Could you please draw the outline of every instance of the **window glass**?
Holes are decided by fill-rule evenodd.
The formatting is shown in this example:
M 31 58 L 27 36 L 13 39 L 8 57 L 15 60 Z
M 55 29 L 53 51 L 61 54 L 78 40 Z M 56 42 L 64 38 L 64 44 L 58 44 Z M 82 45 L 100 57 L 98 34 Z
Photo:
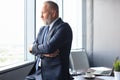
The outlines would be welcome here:
M 73 31 L 73 36 L 72 49 L 81 49 L 82 47 L 82 0 L 69 0 L 71 1 L 67 0 L 64 0 L 63 3 L 63 17 L 64 21 L 68 22 L 70 25 Z
M 0 67 L 14 63 L 21 61 L 25 60 L 24 59 L 24 0 L 0 0 L 0 11 L 1 9 L 0 14 Z

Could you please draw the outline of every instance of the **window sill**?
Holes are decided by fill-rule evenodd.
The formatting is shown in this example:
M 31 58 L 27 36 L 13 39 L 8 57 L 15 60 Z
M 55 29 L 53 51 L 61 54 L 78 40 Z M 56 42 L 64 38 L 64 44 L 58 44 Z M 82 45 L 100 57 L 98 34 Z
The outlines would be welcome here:
M 0 68 L 0 74 L 6 73 L 10 71 L 11 71 L 22 68 L 26 66 L 31 65 L 35 62 L 33 61 L 26 61 L 16 64 L 10 65 L 3 67 Z

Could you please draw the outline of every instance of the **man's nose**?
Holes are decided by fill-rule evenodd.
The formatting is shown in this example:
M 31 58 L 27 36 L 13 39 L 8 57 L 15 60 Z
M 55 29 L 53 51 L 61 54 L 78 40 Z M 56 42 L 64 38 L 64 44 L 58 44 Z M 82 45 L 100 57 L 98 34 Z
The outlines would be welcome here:
M 41 14 L 40 18 L 43 18 L 43 15 Z

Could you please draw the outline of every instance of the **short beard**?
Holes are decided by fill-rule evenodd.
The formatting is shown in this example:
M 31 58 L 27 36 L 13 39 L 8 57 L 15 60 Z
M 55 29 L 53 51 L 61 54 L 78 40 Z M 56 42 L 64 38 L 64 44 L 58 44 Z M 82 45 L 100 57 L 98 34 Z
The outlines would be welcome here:
M 46 21 L 46 25 L 50 25 L 52 21 L 51 16 L 49 15 L 47 20 Z

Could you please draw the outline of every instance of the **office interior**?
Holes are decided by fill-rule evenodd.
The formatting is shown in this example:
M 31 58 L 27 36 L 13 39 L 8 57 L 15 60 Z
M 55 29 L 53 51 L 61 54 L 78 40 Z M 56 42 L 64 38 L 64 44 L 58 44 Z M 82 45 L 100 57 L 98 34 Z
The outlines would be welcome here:
M 88 55 L 87 56 L 89 61 L 90 67 L 94 67 L 100 66 L 109 67 L 111 68 L 116 57 L 119 56 L 120 56 L 120 30 L 120 0 L 82 0 L 82 2 L 84 9 L 82 10 L 83 12 L 82 18 L 83 22 L 82 27 L 84 27 L 83 33 L 82 35 L 84 36 L 83 39 L 84 46 L 82 47 L 86 50 L 83 50 L 83 52 Z M 24 64 L 20 64 L 19 66 L 8 69 L 3 70 L 3 72 L 0 68 L 0 80 L 23 80 L 24 78 L 24 77 L 33 64 L 35 62 L 31 62 Z M 31 4 L 36 2 L 33 1 L 35 0 L 25 0 L 28 1 L 32 1 L 28 3 L 27 2 L 27 6 L 33 6 L 36 4 Z M 33 7 L 31 13 L 27 13 L 26 15 L 29 19 L 29 16 L 33 16 L 36 14 L 32 13 L 34 11 L 34 7 Z M 35 25 L 34 22 L 29 21 L 26 23 L 29 27 L 29 25 Z M 78 56 L 77 58 L 77 62 L 75 63 L 79 64 L 79 60 L 81 60 Z M 34 38 L 33 38 L 27 43 L 31 43 L 32 42 Z M 82 51 L 77 51 L 77 54 L 82 53 Z M 29 34 L 28 37 L 31 37 Z M 34 36 L 33 34 L 32 36 Z M 71 52 L 72 54 L 72 51 Z

